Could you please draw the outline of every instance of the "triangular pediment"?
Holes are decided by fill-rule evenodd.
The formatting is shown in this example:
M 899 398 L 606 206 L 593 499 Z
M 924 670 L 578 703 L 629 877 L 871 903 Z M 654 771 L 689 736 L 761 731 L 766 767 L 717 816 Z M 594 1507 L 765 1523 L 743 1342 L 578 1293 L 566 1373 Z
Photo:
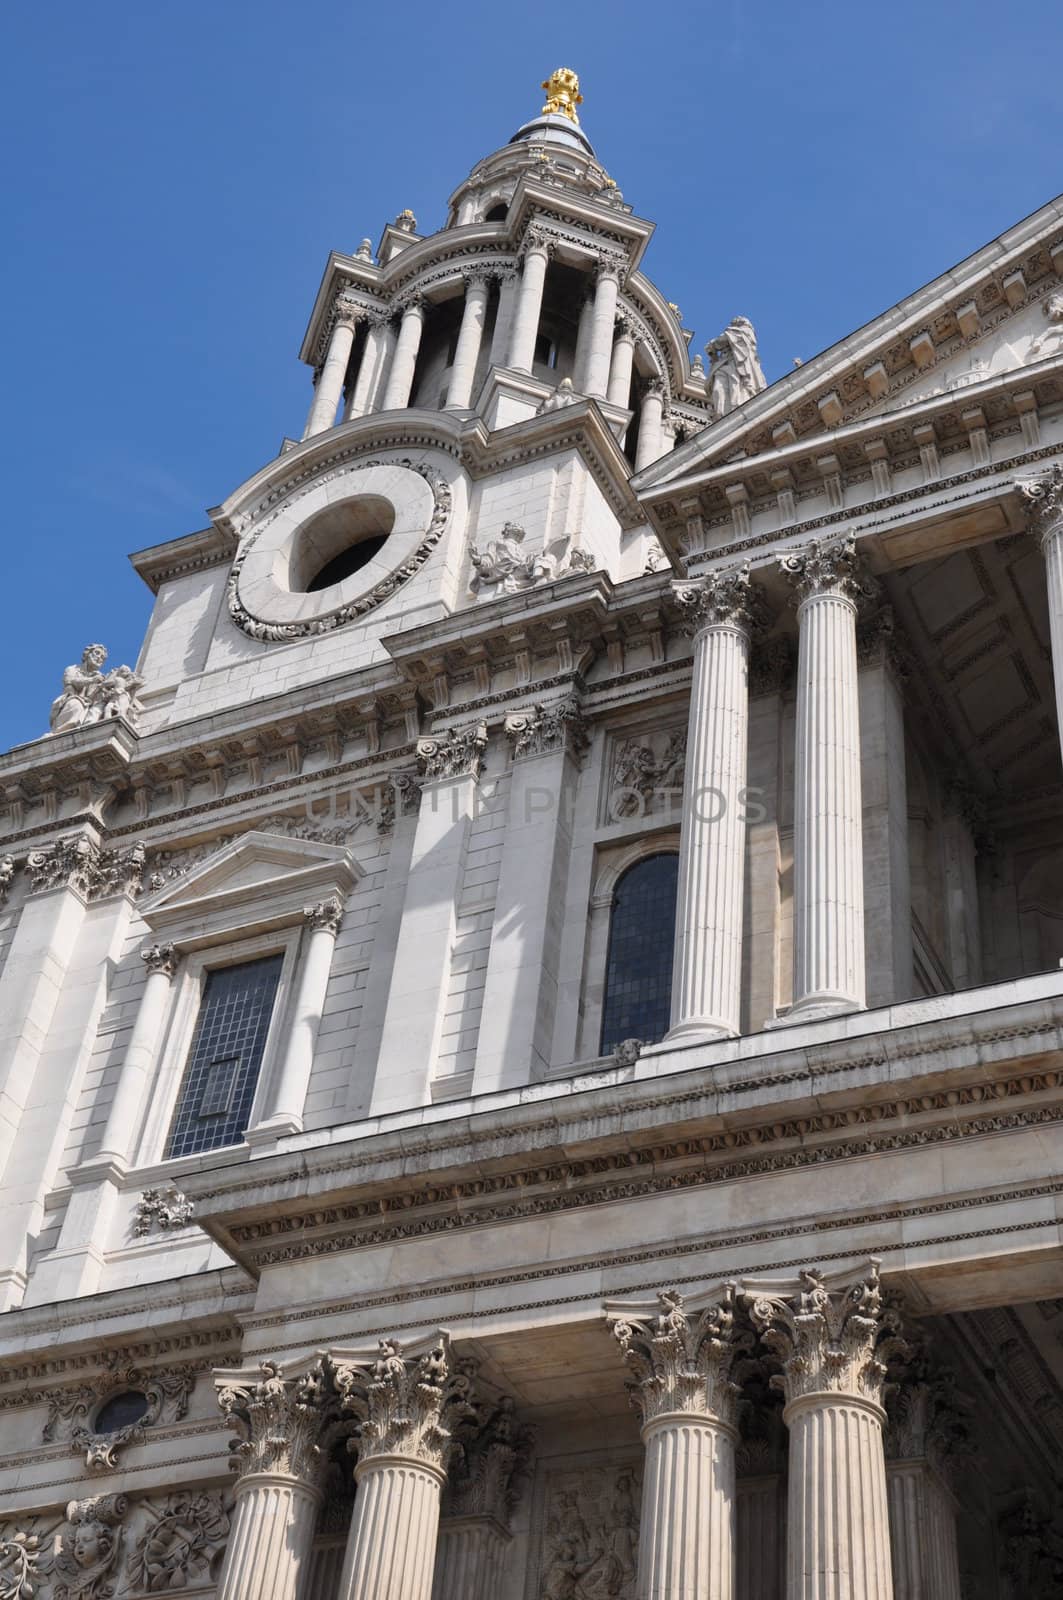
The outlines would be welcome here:
M 226 844 L 178 878 L 155 891 L 140 904 L 141 917 L 155 933 L 193 945 L 227 937 L 243 927 L 279 926 L 294 921 L 306 904 L 336 894 L 345 897 L 361 874 L 347 847 L 253 830 Z
M 781 379 L 648 468 L 633 481 L 636 492 L 653 495 L 695 473 L 735 460 L 756 457 L 819 437 L 827 440 L 836 429 L 974 386 L 1000 374 L 1063 357 L 1063 316 L 1045 314 L 1055 298 L 1063 294 L 1063 198 L 1053 201 L 937 279 Z

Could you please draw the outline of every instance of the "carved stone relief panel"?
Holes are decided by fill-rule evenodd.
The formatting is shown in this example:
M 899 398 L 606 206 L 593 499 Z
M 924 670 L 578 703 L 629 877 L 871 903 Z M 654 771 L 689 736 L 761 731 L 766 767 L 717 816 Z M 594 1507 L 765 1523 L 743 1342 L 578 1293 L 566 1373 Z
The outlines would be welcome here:
M 530 1558 L 524 1600 L 634 1600 L 638 1555 L 642 1465 L 642 1451 L 618 1451 L 605 1456 L 580 1456 L 542 1461 L 538 1467 Z
M 686 750 L 686 727 L 684 723 L 614 735 L 609 744 L 600 822 L 604 825 L 651 816 L 669 817 L 678 822 L 681 812 Z

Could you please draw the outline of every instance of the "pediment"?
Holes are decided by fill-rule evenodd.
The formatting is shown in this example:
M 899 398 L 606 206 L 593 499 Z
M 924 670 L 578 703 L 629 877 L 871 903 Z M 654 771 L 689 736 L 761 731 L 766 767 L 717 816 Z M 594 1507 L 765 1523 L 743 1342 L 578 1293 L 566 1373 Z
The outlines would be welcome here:
M 758 457 L 800 442 L 829 437 L 838 428 L 970 387 L 1014 369 L 1063 356 L 1063 318 L 1045 312 L 1055 297 L 1063 295 L 1063 198 L 1053 201 L 954 268 L 764 390 L 647 469 L 634 480 L 635 491 L 653 498 L 692 474 L 742 458 Z
M 235 933 L 282 926 L 297 921 L 304 907 L 336 893 L 345 898 L 362 874 L 348 848 L 255 830 L 227 843 L 178 879 L 163 886 L 140 903 L 141 916 L 155 934 L 189 948 L 233 937 Z

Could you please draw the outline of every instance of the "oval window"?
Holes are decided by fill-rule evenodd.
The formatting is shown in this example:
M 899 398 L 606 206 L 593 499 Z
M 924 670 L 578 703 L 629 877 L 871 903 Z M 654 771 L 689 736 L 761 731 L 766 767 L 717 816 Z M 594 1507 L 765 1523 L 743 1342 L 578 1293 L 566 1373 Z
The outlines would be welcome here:
M 315 593 L 335 586 L 367 565 L 382 549 L 394 526 L 395 510 L 390 501 L 380 496 L 364 495 L 325 507 L 308 521 L 300 531 L 291 555 L 290 587 L 296 593 Z
M 117 1432 L 142 1420 L 150 1409 L 150 1398 L 142 1391 L 128 1390 L 113 1396 L 104 1402 L 95 1418 L 94 1431 L 98 1434 L 108 1434 Z

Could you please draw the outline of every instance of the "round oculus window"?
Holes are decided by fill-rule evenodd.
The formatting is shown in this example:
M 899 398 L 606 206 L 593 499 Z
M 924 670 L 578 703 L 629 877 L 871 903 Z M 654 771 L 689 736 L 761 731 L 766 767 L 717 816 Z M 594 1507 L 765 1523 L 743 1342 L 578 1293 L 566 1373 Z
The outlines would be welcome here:
M 118 1432 L 141 1421 L 152 1407 L 149 1398 L 143 1391 L 127 1390 L 113 1396 L 106 1400 L 100 1408 L 94 1420 L 94 1431 L 98 1434 L 109 1434 Z

